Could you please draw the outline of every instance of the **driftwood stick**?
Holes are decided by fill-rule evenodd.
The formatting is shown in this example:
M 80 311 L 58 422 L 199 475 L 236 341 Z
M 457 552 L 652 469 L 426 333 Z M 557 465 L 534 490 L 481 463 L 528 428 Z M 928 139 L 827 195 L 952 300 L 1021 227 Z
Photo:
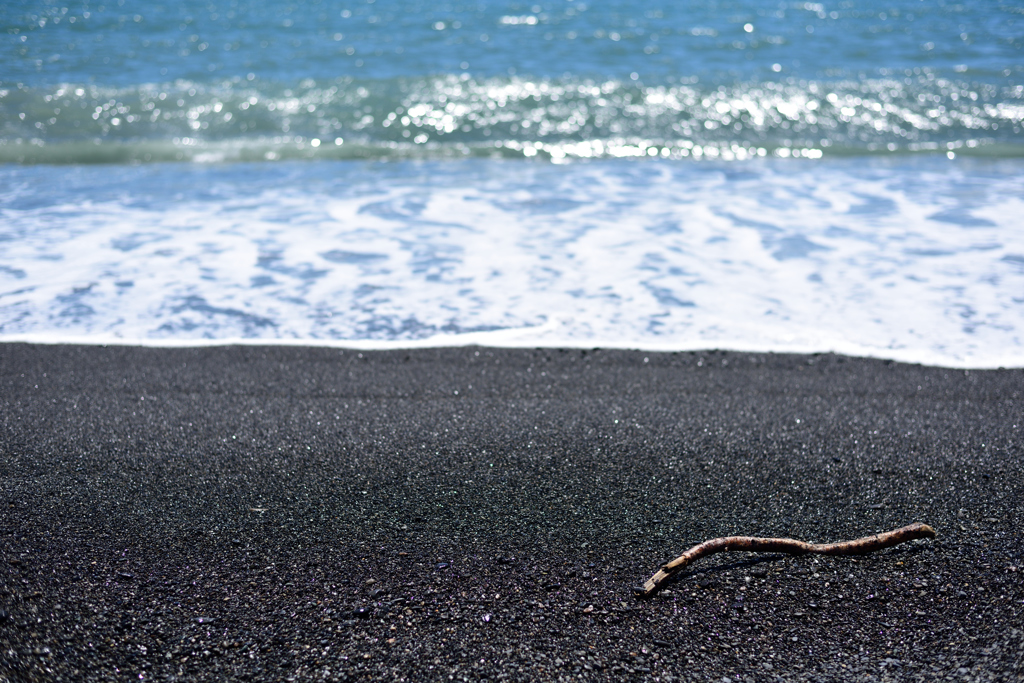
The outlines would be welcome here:
M 916 539 L 936 537 L 935 529 L 925 524 L 916 523 L 895 530 L 844 542 L 825 544 L 812 544 L 789 538 L 764 538 L 737 536 L 716 538 L 695 546 L 674 560 L 664 565 L 637 591 L 640 596 L 646 597 L 652 595 L 666 580 L 691 563 L 703 557 L 724 551 L 778 552 L 796 555 L 812 554 L 835 555 L 861 555 Z

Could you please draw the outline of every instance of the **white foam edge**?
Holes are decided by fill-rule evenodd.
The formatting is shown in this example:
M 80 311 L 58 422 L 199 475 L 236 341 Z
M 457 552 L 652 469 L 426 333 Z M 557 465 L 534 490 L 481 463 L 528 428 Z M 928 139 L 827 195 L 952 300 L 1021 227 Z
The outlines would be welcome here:
M 758 345 L 740 341 L 732 342 L 720 340 L 667 344 L 653 344 L 648 341 L 587 339 L 543 336 L 538 333 L 555 328 L 557 322 L 549 322 L 536 326 L 457 334 L 441 334 L 418 340 L 356 340 L 301 338 L 254 338 L 178 339 L 125 338 L 114 335 L 64 336 L 49 334 L 0 335 L 0 344 L 22 343 L 48 345 L 109 346 L 164 348 L 201 348 L 247 346 L 327 348 L 358 351 L 383 351 L 464 347 L 574 349 L 606 349 L 658 353 L 698 352 L 715 350 L 742 353 L 818 355 L 832 353 L 848 357 L 878 359 L 933 367 L 965 370 L 1024 369 L 1024 353 L 990 354 L 981 357 L 957 358 L 918 349 L 883 349 L 865 346 L 837 339 L 818 344 L 794 342 Z

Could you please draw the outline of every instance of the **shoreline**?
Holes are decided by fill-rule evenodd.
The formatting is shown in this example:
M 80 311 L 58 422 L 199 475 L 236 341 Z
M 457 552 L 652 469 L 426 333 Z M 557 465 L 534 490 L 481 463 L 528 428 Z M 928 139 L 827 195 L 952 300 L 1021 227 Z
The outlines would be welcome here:
M 729 353 L 759 355 L 775 355 L 838 356 L 954 370 L 991 370 L 1024 369 L 1024 353 L 989 357 L 984 361 L 945 356 L 918 349 L 880 349 L 835 339 L 819 344 L 766 345 L 763 349 L 744 342 L 700 342 L 678 345 L 659 345 L 639 341 L 579 340 L 563 337 L 550 339 L 534 335 L 558 326 L 556 322 L 537 326 L 455 334 L 440 334 L 415 340 L 332 339 L 235 337 L 210 339 L 152 338 L 125 338 L 112 335 L 60 336 L 41 334 L 0 335 L 0 345 L 21 344 L 45 346 L 130 347 L 161 349 L 196 349 L 238 347 L 276 347 L 384 352 L 479 347 L 512 350 L 530 350 L 617 351 L 664 354 L 696 353 L 701 354 Z
M 455 347 L 378 351 L 265 345 L 170 348 L 2 343 L 0 349 L 0 669 L 13 680 L 402 680 L 759 680 L 1014 680 L 1024 672 L 1024 586 L 1023 370 L 956 370 L 834 355 Z M 631 592 L 665 562 L 701 540 L 728 535 L 785 536 L 816 543 L 847 540 L 913 523 L 933 525 L 939 536 L 857 558 L 730 554 L 704 560 L 674 579 L 652 600 L 637 600 Z

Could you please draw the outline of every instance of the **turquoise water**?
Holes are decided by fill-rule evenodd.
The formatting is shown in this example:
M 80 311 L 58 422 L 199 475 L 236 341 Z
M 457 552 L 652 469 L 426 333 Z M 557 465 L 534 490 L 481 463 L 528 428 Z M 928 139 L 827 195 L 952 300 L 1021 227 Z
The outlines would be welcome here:
M 4 2 L 2 8 L 11 59 L 4 80 L 34 84 L 93 82 L 123 86 L 179 80 L 214 83 L 253 73 L 262 81 L 292 84 L 303 78 L 324 79 L 351 77 L 379 80 L 464 72 L 483 77 L 505 76 L 512 69 L 524 77 L 558 78 L 566 74 L 593 79 L 625 79 L 635 71 L 645 83 L 662 84 L 694 76 L 717 82 L 775 78 L 774 63 L 782 65 L 782 75 L 805 79 L 878 77 L 909 69 L 927 69 L 939 77 L 977 78 L 1011 85 L 1020 74 L 1022 7 L 1014 2 L 953 3 L 898 0 L 829 3 L 736 1 L 624 2 L 429 2 L 392 0 L 369 2 L 126 2 Z
M 886 154 L 956 149 L 969 154 L 1019 156 L 1024 96 L 1024 3 L 956 3 L 908 1 L 814 3 L 710 2 L 636 3 L 620 2 L 495 2 L 433 3 L 376 0 L 356 3 L 194 2 L 156 4 L 126 1 L 98 3 L 0 3 L 6 55 L 0 83 L 0 160 L 27 163 L 73 163 L 179 160 L 262 160 L 324 158 L 436 158 L 482 156 L 563 158 L 644 155 L 687 157 L 695 145 L 739 158 L 782 150 L 811 150 L 812 155 Z
M 840 2 L 425 2 L 374 0 L 355 2 L 0 2 L 0 339 L 189 343 L 249 340 L 375 346 L 446 343 L 838 351 L 960 366 L 1024 365 L 1024 2 Z

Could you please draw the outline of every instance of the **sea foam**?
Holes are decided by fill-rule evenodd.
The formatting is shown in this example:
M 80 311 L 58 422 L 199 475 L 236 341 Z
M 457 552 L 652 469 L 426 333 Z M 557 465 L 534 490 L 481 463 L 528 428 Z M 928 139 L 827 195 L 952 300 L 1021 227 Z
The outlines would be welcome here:
M 520 346 L 625 347 L 658 350 L 709 348 L 772 351 L 832 351 L 959 367 L 1023 366 L 1024 360 L 1024 165 L 1017 161 L 977 162 L 930 157 L 897 160 L 756 160 L 734 163 L 610 160 L 560 165 L 485 160 L 381 163 L 347 162 L 121 167 L 68 167 L 61 170 L 1 169 L 0 340 L 157 344 L 262 343 L 328 344 L 372 348 L 471 343 Z

